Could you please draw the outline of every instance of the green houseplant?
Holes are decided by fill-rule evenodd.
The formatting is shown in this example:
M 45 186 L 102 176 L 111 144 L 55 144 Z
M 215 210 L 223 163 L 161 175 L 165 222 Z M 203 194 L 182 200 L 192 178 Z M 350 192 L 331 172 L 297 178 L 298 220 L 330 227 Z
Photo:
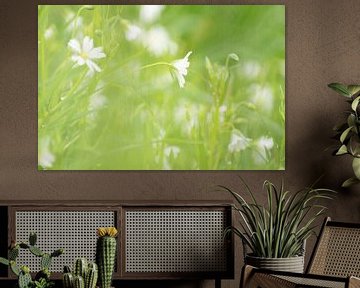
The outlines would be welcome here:
M 116 258 L 116 249 L 117 243 L 116 239 L 118 232 L 115 227 L 101 227 L 97 229 L 97 236 L 98 236 L 96 248 L 96 261 L 98 266 L 99 272 L 99 288 L 111 288 L 112 276 L 114 271 L 114 267 Z
M 73 272 L 69 266 L 64 266 L 64 271 L 62 279 L 64 288 L 95 288 L 97 283 L 98 275 L 98 267 L 96 263 L 90 262 L 85 258 L 79 258 L 75 260 Z
M 46 253 L 41 250 L 36 244 L 37 240 L 37 235 L 34 233 L 30 233 L 29 238 L 29 243 L 21 242 L 17 243 L 15 242 L 11 243 L 8 253 L 8 259 L 0 257 L 0 263 L 5 265 L 10 266 L 11 271 L 18 277 L 18 288 L 49 288 L 54 286 L 54 282 L 50 281 L 50 267 L 53 258 L 62 255 L 64 251 L 63 249 L 58 249 L 50 253 Z M 40 258 L 40 264 L 41 270 L 36 274 L 33 280 L 30 273 L 30 269 L 27 265 L 19 266 L 16 262 L 17 258 L 19 255 L 20 249 L 28 250 L 33 255 Z
M 346 187 L 356 184 L 360 183 L 360 109 L 359 105 L 360 99 L 360 85 L 346 85 L 338 83 L 332 83 L 327 86 L 348 99 L 346 100 L 350 105 L 350 109 L 346 111 L 347 117 L 346 121 L 333 128 L 337 132 L 336 137 L 340 142 L 333 154 L 337 156 L 344 155 L 349 155 L 353 157 L 352 166 L 354 172 L 354 176 L 346 180 L 341 186 Z
M 233 196 L 236 202 L 233 206 L 240 216 L 239 227 L 231 226 L 225 232 L 227 233 L 232 232 L 241 238 L 245 247 L 249 248 L 250 254 L 244 248 L 245 263 L 253 266 L 275 270 L 281 270 L 295 272 L 303 272 L 304 262 L 304 246 L 305 242 L 314 232 L 316 226 L 316 221 L 325 211 L 326 207 L 318 204 L 318 200 L 325 199 L 331 199 L 334 191 L 327 189 L 323 189 L 305 188 L 293 193 L 284 189 L 283 182 L 279 190 L 275 185 L 269 181 L 264 181 L 264 186 L 267 196 L 267 201 L 266 205 L 260 204 L 247 184 L 243 181 L 246 191 L 251 200 L 247 202 L 243 196 L 224 186 L 220 186 Z

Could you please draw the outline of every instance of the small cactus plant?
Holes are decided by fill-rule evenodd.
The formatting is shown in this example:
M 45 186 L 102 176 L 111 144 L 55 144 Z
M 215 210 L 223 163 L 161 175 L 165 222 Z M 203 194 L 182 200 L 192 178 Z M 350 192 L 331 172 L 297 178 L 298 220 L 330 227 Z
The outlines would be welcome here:
M 84 280 L 82 276 L 75 276 L 74 279 L 74 288 L 85 288 Z
M 63 288 L 95 288 L 97 283 L 98 275 L 98 268 L 96 263 L 88 263 L 87 259 L 84 258 L 80 258 L 75 261 L 74 266 L 74 271 L 72 274 L 70 267 L 66 266 L 64 267 L 63 280 Z
M 77 276 L 81 276 L 84 280 L 86 275 L 88 263 L 87 259 L 83 258 L 80 258 L 75 261 L 74 274 Z
M 23 242 L 17 243 L 13 241 L 12 242 L 9 248 L 8 255 L 8 259 L 0 257 L 0 263 L 9 266 L 12 271 L 18 278 L 18 288 L 47 288 L 52 286 L 54 284 L 50 280 L 50 271 L 49 271 L 52 260 L 53 257 L 57 257 L 64 253 L 63 249 L 56 249 L 52 254 L 44 253 L 40 248 L 36 247 L 37 237 L 36 233 L 30 233 L 29 240 L 29 244 Z M 23 266 L 19 267 L 16 262 L 20 249 L 24 249 L 27 250 L 34 255 L 41 258 L 40 264 L 41 270 L 35 275 L 35 279 L 33 280 L 30 274 L 30 270 L 28 266 Z
M 112 276 L 114 269 L 116 254 L 116 237 L 118 233 L 116 227 L 105 227 L 107 228 L 102 227 L 97 229 L 97 235 L 98 235 L 96 251 L 96 258 L 97 264 L 99 268 L 99 284 L 100 288 L 111 288 Z

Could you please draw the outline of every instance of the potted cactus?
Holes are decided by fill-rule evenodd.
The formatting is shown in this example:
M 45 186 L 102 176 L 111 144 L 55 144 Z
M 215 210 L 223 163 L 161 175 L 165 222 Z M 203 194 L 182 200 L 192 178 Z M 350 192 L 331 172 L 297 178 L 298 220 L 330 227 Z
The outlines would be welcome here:
M 98 275 L 98 269 L 97 264 L 92 262 L 88 263 L 87 259 L 83 258 L 78 258 L 75 262 L 73 271 L 72 273 L 70 267 L 66 266 L 64 267 L 63 280 L 63 288 L 95 288 L 97 283 Z
M 98 235 L 96 250 L 96 259 L 99 270 L 99 288 L 111 288 L 112 277 L 114 270 L 115 261 L 116 257 L 116 248 L 117 244 L 116 237 L 118 233 L 117 229 L 114 227 L 102 227 L 97 229 L 97 237 Z
M 58 249 L 51 253 L 47 253 L 43 252 L 40 248 L 36 246 L 37 238 L 36 233 L 30 233 L 29 239 L 29 243 L 19 242 L 20 243 L 12 242 L 8 252 L 8 259 L 0 257 L 0 263 L 5 265 L 10 266 L 11 271 L 18 277 L 18 288 L 48 288 L 53 286 L 54 284 L 50 279 L 50 266 L 54 257 L 57 257 L 63 254 L 63 249 Z M 29 267 L 25 265 L 19 266 L 16 262 L 20 249 L 24 249 L 27 250 L 34 255 L 40 258 L 40 262 L 41 270 L 36 274 L 33 280 L 31 276 Z

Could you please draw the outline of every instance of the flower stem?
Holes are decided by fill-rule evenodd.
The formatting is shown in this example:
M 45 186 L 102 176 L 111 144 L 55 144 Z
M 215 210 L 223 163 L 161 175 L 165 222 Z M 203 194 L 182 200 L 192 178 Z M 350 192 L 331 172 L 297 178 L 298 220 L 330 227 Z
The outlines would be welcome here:
M 164 65 L 169 67 L 173 67 L 173 65 L 167 62 L 157 62 L 155 63 L 149 64 L 141 67 L 140 70 L 141 70 L 157 66 Z

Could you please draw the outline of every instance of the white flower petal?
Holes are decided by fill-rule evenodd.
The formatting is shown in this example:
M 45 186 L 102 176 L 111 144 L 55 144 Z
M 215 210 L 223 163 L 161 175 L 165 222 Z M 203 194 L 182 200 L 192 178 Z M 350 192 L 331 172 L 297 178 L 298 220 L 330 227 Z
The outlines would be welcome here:
M 73 55 L 71 58 L 75 63 L 76 61 L 76 65 L 81 66 L 85 64 L 85 60 L 81 57 L 77 55 Z
M 90 37 L 86 36 L 83 41 L 82 48 L 83 52 L 87 53 L 91 51 L 92 50 L 94 45 L 93 46 L 93 41 Z
M 182 88 L 183 88 L 185 84 L 185 79 L 182 74 L 181 74 L 176 71 L 175 74 L 176 77 L 179 85 L 181 89 Z
M 168 146 L 164 149 L 164 153 L 166 157 L 174 156 L 172 157 L 177 158 L 179 153 L 180 153 L 180 148 L 176 146 Z
M 71 39 L 68 44 L 69 48 L 73 49 L 73 54 L 70 59 L 75 62 L 74 67 L 78 66 L 87 65 L 91 73 L 87 74 L 90 76 L 95 72 L 100 72 L 101 68 L 91 59 L 98 59 L 106 57 L 106 55 L 103 51 L 102 47 L 94 47 L 93 39 L 87 36 L 83 39 L 82 46 L 77 39 Z
M 86 63 L 87 65 L 91 71 L 101 72 L 101 68 L 94 62 L 88 59 L 87 58 Z
M 55 160 L 55 156 L 51 151 L 50 149 L 51 141 L 49 137 L 42 139 L 39 144 L 38 164 L 44 168 L 51 168 Z
M 228 144 L 228 149 L 230 153 L 241 152 L 239 151 L 244 150 L 249 146 L 251 139 L 244 136 L 240 131 L 234 130 L 232 133 L 229 145 Z
M 189 51 L 184 58 L 180 59 L 178 59 L 172 62 L 172 66 L 173 66 L 175 70 L 175 74 L 178 81 L 180 87 L 183 88 L 185 84 L 185 80 L 184 76 L 186 76 L 188 72 L 187 69 L 189 68 L 190 64 L 189 60 L 188 62 L 188 57 L 191 55 L 192 51 Z
M 148 23 L 154 22 L 161 14 L 162 10 L 164 9 L 164 5 L 142 5 L 140 9 L 140 17 L 141 21 Z
M 136 25 L 132 24 L 129 24 L 125 33 L 125 36 L 128 41 L 133 41 L 140 37 L 142 33 L 142 29 Z
M 73 51 L 77 53 L 81 53 L 81 47 L 79 41 L 75 39 L 71 39 L 68 43 L 68 47 L 70 47 Z
M 158 57 L 163 55 L 167 53 L 172 54 L 176 53 L 177 49 L 177 44 L 171 39 L 169 34 L 165 28 L 161 26 L 155 26 L 148 31 L 141 34 L 140 41 L 142 44 L 149 52 Z
M 89 50 L 88 56 L 89 58 L 94 59 L 98 59 L 106 57 L 106 54 L 102 51 L 102 47 L 96 47 L 98 48 L 93 48 L 90 52 Z
M 189 51 L 184 58 L 184 59 L 188 59 L 189 57 L 192 53 L 192 51 Z

